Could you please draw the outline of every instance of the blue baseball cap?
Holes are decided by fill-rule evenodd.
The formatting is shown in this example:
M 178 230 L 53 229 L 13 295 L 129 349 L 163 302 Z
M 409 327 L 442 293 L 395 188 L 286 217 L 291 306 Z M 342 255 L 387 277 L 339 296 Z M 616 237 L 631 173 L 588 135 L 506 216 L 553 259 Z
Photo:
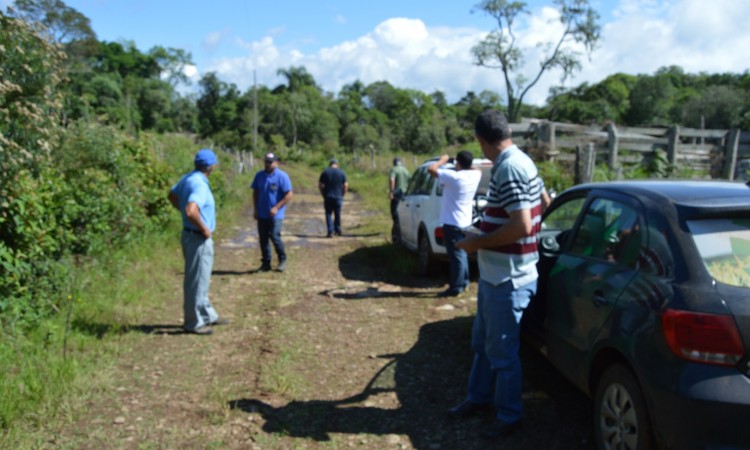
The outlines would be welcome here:
M 212 150 L 208 149 L 200 149 L 196 154 L 194 162 L 196 166 L 201 166 L 201 167 L 214 165 L 218 163 L 218 159 L 216 155 Z

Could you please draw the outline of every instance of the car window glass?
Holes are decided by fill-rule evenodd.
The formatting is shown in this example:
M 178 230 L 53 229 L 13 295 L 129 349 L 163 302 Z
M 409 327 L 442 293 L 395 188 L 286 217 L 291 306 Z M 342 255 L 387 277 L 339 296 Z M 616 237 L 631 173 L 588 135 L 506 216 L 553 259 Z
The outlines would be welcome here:
M 424 191 L 421 193 L 425 195 L 430 195 L 434 186 L 436 182 L 436 178 L 432 177 L 431 175 L 427 174 L 426 182 L 424 186 Z
M 407 189 L 407 195 L 421 195 L 424 190 L 424 184 L 427 182 L 426 177 L 428 178 L 431 176 L 425 171 L 427 170 L 423 168 L 416 171 L 414 175 L 411 179 L 409 185 Z
M 750 287 L 750 219 L 705 219 L 687 221 L 687 225 L 705 265 L 709 272 L 717 281 L 734 286 Z
M 568 201 L 551 211 L 549 213 L 544 219 L 542 226 L 543 229 L 548 230 L 554 230 L 563 231 L 572 229 L 585 201 L 585 197 L 580 197 Z
M 606 199 L 596 199 L 589 207 L 584 216 L 578 229 L 573 242 L 572 252 L 621 264 L 631 267 L 635 267 L 637 262 L 642 240 L 641 225 L 637 214 L 634 209 L 621 203 Z

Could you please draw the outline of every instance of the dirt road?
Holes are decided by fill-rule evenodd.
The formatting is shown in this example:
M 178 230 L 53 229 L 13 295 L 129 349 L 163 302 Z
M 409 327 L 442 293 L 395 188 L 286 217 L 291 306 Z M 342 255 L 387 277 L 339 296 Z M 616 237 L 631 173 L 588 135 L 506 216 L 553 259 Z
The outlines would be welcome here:
M 482 441 L 476 436 L 488 417 L 456 422 L 445 418 L 444 411 L 463 398 L 470 361 L 469 335 L 475 303 L 476 283 L 462 297 L 447 299 L 435 297 L 446 286 L 440 280 L 400 275 L 389 269 L 397 259 L 411 256 L 391 249 L 384 235 L 360 231 L 377 213 L 363 210 L 356 198 L 348 198 L 344 207 L 344 237 L 326 239 L 320 198 L 312 193 L 298 192 L 288 209 L 283 234 L 290 255 L 287 272 L 255 273 L 260 264 L 255 225 L 249 214 L 244 227 L 219 232 L 210 298 L 221 315 L 233 321 L 208 337 L 182 334 L 181 287 L 182 273 L 174 273 L 174 290 L 165 292 L 163 306 L 147 314 L 151 319 L 125 335 L 128 343 L 112 370 L 101 374 L 101 388 L 87 399 L 89 409 L 67 430 L 47 442 L 54 448 L 198 449 L 213 448 L 248 449 L 336 448 L 397 449 L 577 449 L 590 447 L 590 403 L 534 353 L 524 350 L 526 427 L 501 442 Z

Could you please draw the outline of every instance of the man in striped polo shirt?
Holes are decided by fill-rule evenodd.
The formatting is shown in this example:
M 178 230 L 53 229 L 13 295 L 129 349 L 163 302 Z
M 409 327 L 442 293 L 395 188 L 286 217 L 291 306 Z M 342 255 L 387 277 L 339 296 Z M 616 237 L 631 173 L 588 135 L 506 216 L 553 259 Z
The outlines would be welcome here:
M 519 354 L 520 340 L 520 322 L 523 312 L 536 292 L 536 263 L 538 259 L 536 235 L 540 228 L 544 186 L 535 165 L 529 156 L 512 143 L 510 127 L 505 116 L 500 111 L 488 110 L 478 116 L 475 123 L 475 134 L 485 157 L 494 161 L 487 206 L 483 213 L 480 235 L 474 235 L 458 242 L 456 246 L 470 253 L 477 251 L 480 274 L 477 309 L 472 331 L 473 363 L 468 382 L 468 395 L 464 401 L 448 411 L 450 416 L 462 418 L 489 410 L 494 405 L 496 419 L 480 436 L 487 438 L 495 438 L 509 434 L 520 428 L 522 416 L 522 372 Z

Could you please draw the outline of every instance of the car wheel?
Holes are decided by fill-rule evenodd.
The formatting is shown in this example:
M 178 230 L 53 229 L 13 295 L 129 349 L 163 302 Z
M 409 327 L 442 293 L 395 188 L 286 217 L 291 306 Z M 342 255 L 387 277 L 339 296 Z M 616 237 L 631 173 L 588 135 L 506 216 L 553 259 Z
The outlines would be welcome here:
M 594 430 L 596 447 L 605 450 L 647 450 L 655 447 L 645 401 L 635 377 L 629 369 L 620 364 L 615 364 L 605 371 L 597 386 L 594 407 Z
M 435 272 L 434 271 L 435 261 L 427 234 L 423 231 L 419 232 L 418 247 L 418 273 L 422 275 L 429 275 Z
M 401 245 L 402 241 L 401 237 L 401 233 L 400 224 L 398 220 L 395 220 L 392 227 L 391 234 L 391 240 L 393 245 Z

